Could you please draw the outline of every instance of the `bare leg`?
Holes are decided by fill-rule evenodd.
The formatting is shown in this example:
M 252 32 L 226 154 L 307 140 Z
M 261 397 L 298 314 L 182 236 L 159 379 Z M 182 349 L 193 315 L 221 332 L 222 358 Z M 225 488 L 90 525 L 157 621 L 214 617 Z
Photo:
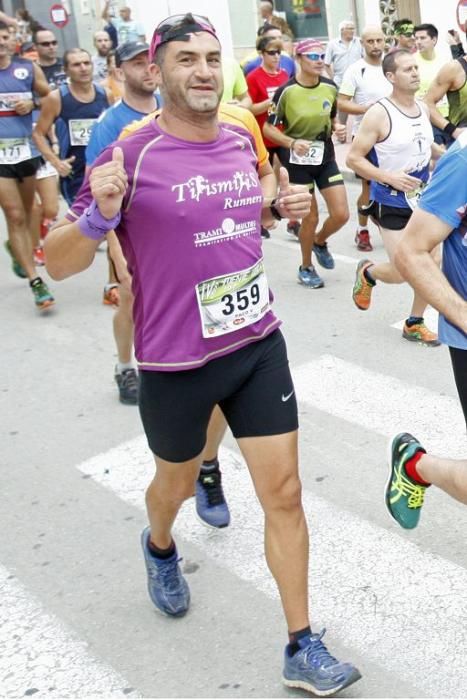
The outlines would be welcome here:
M 302 256 L 302 267 L 308 267 L 312 265 L 311 258 L 313 246 L 315 239 L 315 234 L 319 219 L 316 198 L 314 194 L 312 194 L 311 206 L 310 213 L 302 220 L 299 232 L 299 237 Z
M 193 494 L 201 463 L 201 454 L 195 458 L 186 462 L 178 463 L 168 462 L 155 456 L 156 468 L 156 475 L 146 491 L 146 504 L 151 533 L 151 542 L 161 549 L 168 549 L 172 542 L 171 529 L 182 503 Z
M 248 465 L 258 497 L 265 515 L 265 553 L 269 568 L 277 583 L 289 631 L 301 630 L 309 625 L 308 600 L 308 555 L 309 543 L 307 526 L 301 500 L 301 485 L 298 472 L 297 431 L 285 434 L 265 437 L 245 438 L 239 439 L 238 443 Z
M 322 189 L 320 192 L 327 206 L 329 216 L 325 219 L 321 228 L 315 235 L 315 242 L 322 246 L 330 236 L 342 228 L 347 222 L 350 216 L 349 211 L 345 186 L 342 184 Z
M 467 504 L 467 460 L 456 460 L 441 458 L 426 454 L 423 454 L 417 464 L 417 470 L 422 479 L 436 486 L 454 498 L 462 503 Z
M 202 460 L 210 463 L 215 461 L 217 456 L 219 447 L 226 431 L 227 423 L 225 418 L 218 405 L 214 407 L 208 426 L 206 444 L 202 454 Z
M 30 213 L 32 208 L 35 188 L 35 176 L 24 178 L 22 184 L 11 178 L 0 178 L 0 206 L 4 212 L 7 224 L 9 241 L 13 255 L 24 270 L 30 280 L 37 276 L 33 260 L 33 250 L 32 241 L 29 229 Z
M 361 192 L 357 200 L 357 207 L 359 208 L 365 206 L 369 204 L 369 196 L 370 186 L 368 181 L 362 178 L 361 183 Z M 367 228 L 368 224 L 368 216 L 363 215 L 358 211 L 358 220 L 359 226 Z
M 124 285 L 120 285 L 120 304 L 115 313 L 113 319 L 113 326 L 114 336 L 117 348 L 118 361 L 123 364 L 127 364 L 131 362 L 132 358 L 134 331 L 134 327 L 132 315 L 133 299 L 132 293 L 126 289 Z

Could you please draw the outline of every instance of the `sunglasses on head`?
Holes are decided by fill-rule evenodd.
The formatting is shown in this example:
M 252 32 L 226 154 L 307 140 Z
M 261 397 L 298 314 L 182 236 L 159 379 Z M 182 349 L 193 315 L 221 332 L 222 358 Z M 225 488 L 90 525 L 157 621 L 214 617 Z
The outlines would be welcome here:
M 280 55 L 281 53 L 282 52 L 278 49 L 274 49 L 276 50 L 266 50 L 263 52 L 270 56 Z
M 163 44 L 187 33 L 195 31 L 207 31 L 216 37 L 216 30 L 207 17 L 189 13 L 188 18 L 192 20 L 191 24 L 187 21 L 187 13 L 172 16 L 160 22 L 154 31 L 151 43 L 149 55 L 151 61 L 152 60 L 158 47 Z
M 308 53 L 304 54 L 306 58 L 313 61 L 324 60 L 325 58 L 325 53 L 319 53 L 311 52 L 313 53 Z
M 56 40 L 51 40 L 53 41 L 38 42 L 37 41 L 38 45 L 46 47 L 56 46 L 58 43 L 58 41 Z

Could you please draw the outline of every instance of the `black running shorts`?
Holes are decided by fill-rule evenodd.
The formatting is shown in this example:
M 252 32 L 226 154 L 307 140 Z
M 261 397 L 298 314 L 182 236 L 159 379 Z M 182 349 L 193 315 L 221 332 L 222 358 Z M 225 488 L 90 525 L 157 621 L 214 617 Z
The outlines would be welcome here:
M 320 191 L 333 186 L 344 185 L 343 177 L 335 160 L 328 161 L 318 166 L 293 164 L 289 162 L 290 150 L 282 148 L 280 152 L 281 164 L 288 169 L 289 179 L 292 184 L 307 185 L 311 193 L 314 189 L 315 183 Z
M 454 375 L 461 405 L 464 415 L 467 428 L 467 350 L 451 347 L 449 348 Z
M 141 417 L 150 448 L 155 455 L 167 461 L 179 463 L 192 459 L 201 453 L 205 445 L 207 428 L 213 408 L 218 404 L 224 414 L 235 438 L 266 436 L 288 433 L 298 428 L 297 404 L 287 356 L 285 341 L 280 331 L 276 330 L 265 338 L 223 357 L 211 361 L 202 367 L 191 370 L 174 372 L 140 371 L 140 384 L 139 403 Z
M 358 209 L 360 214 L 369 216 L 377 224 L 383 228 L 390 230 L 402 230 L 407 224 L 413 212 L 410 207 L 406 207 L 402 208 L 385 205 L 372 200 L 369 205 Z
M 18 163 L 12 164 L 0 164 L 0 178 L 4 178 L 15 179 L 21 182 L 28 177 L 35 176 L 36 172 L 42 166 L 42 157 L 38 156 Z

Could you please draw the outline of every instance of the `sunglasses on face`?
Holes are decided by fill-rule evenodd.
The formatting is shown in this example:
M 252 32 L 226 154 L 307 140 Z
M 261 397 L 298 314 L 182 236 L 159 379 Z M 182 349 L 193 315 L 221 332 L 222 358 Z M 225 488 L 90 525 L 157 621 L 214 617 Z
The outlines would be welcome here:
M 316 53 L 312 52 L 314 53 L 308 53 L 304 54 L 306 58 L 313 61 L 317 61 L 319 60 L 323 61 L 325 58 L 325 53 Z
M 45 47 L 57 46 L 58 42 L 57 40 L 54 40 L 52 41 L 38 42 L 38 45 Z
M 169 41 L 177 37 L 178 33 L 182 33 L 185 27 L 188 33 L 190 30 L 190 26 L 185 24 L 186 14 L 179 14 L 170 17 L 160 23 L 154 31 L 149 54 L 150 60 L 154 57 L 156 50 L 160 45 Z M 200 15 L 190 14 L 193 21 L 193 26 L 196 26 L 198 31 L 204 30 L 216 36 L 215 28 L 211 23 L 208 18 Z
M 281 51 L 279 50 L 266 50 L 263 52 L 270 56 L 280 55 L 281 53 Z

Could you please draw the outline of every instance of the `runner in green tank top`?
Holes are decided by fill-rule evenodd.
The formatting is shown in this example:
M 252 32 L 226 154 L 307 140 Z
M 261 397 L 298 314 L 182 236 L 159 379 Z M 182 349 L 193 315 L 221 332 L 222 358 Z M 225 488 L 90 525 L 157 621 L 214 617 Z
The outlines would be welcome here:
M 302 221 L 299 233 L 302 257 L 302 262 L 298 272 L 298 281 L 309 288 L 324 287 L 324 282 L 311 263 L 313 250 L 320 265 L 327 269 L 334 269 L 334 260 L 327 247 L 327 239 L 336 232 L 348 221 L 349 213 L 344 182 L 336 162 L 332 135 L 333 131 L 341 138 L 345 138 L 345 126 L 337 123 L 337 87 L 334 82 L 321 76 L 324 65 L 324 46 L 316 39 L 307 39 L 299 42 L 296 49 L 296 57 L 299 68 L 298 75 L 276 91 L 268 120 L 264 127 L 264 136 L 280 146 L 279 158 L 288 171 L 291 182 L 307 185 L 313 195 L 315 182 L 327 205 L 328 215 L 318 232 L 318 207 L 314 195 L 310 214 Z
M 453 139 L 457 139 L 467 125 L 467 61 L 463 56 L 449 62 L 440 70 L 428 91 L 425 100 L 430 110 L 430 118 L 433 124 L 441 129 Z M 449 113 L 447 118 L 442 116 L 435 105 L 446 95 L 449 105 Z

